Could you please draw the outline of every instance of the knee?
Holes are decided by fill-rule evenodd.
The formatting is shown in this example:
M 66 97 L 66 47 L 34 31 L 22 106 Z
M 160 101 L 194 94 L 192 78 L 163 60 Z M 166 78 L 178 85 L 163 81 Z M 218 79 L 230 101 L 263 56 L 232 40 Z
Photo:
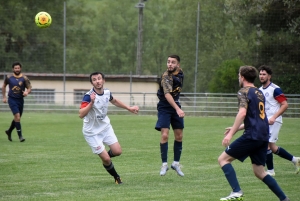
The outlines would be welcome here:
M 161 135 L 161 139 L 166 142 L 168 141 L 168 133 L 162 133 Z
M 104 157 L 102 155 L 102 158 L 99 154 L 99 156 L 101 159 L 104 165 L 108 166 L 111 162 L 111 159 L 108 155 Z
M 113 153 L 114 156 L 120 156 L 122 154 L 122 150 L 120 149 L 118 150 L 114 150 Z

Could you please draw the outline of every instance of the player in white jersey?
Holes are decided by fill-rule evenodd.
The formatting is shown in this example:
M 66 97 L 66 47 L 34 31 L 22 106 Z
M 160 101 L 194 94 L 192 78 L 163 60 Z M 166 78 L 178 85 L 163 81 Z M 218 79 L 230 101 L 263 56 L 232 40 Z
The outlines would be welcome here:
M 259 78 L 262 85 L 259 89 L 262 91 L 266 99 L 265 104 L 265 108 L 266 114 L 268 118 L 269 124 L 269 147 L 267 153 L 267 159 L 266 163 L 267 167 L 267 173 L 272 176 L 275 176 L 273 161 L 273 153 L 285 159 L 291 161 L 295 165 L 296 169 L 296 174 L 298 174 L 300 170 L 300 157 L 296 157 L 292 155 L 283 148 L 276 145 L 278 138 L 279 132 L 283 122 L 282 119 L 282 115 L 288 107 L 287 99 L 282 91 L 279 86 L 271 82 L 272 69 L 268 66 L 263 65 L 258 68 L 259 72 Z
M 90 81 L 93 87 L 90 91 L 85 94 L 82 101 L 79 112 L 79 117 L 83 119 L 83 127 L 82 131 L 85 139 L 91 148 L 93 152 L 98 155 L 101 159 L 104 167 L 108 172 L 108 173 L 114 177 L 116 184 L 122 184 L 122 180 L 116 171 L 112 162 L 111 158 L 115 156 L 119 156 L 122 152 L 121 147 L 114 132 L 107 114 L 109 102 L 118 107 L 126 109 L 132 113 L 137 114 L 139 110 L 139 106 L 128 106 L 119 100 L 113 97 L 111 93 L 108 89 L 104 89 L 105 77 L 103 73 L 99 72 L 95 72 L 90 75 Z M 110 150 L 106 152 L 105 145 L 109 146 Z

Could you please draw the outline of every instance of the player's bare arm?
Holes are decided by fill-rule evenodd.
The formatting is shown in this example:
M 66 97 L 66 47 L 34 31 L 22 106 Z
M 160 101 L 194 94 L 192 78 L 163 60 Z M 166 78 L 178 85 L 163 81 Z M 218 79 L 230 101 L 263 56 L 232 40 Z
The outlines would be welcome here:
M 229 131 L 230 131 L 232 127 L 229 127 L 225 128 L 224 136 L 225 135 L 227 135 Z M 238 129 L 238 131 L 245 129 L 244 128 L 244 124 L 241 124 Z
M 247 112 L 246 108 L 240 107 L 238 114 L 237 114 L 233 125 L 227 134 L 224 138 L 222 142 L 222 145 L 226 147 L 229 146 L 230 142 L 230 141 L 233 136 L 239 129 L 243 122 Z
M 276 119 L 286 111 L 288 107 L 288 102 L 286 101 L 284 101 L 280 103 L 280 109 L 268 120 L 270 125 L 273 125 L 274 124 Z
M 165 97 L 169 103 L 176 111 L 178 115 L 178 116 L 183 118 L 185 115 L 185 114 L 179 107 L 175 102 L 171 94 L 170 93 L 166 93 L 165 96 Z
M 79 116 L 80 118 L 84 118 L 92 108 L 96 97 L 96 95 L 97 94 L 93 93 L 90 95 L 91 101 L 86 107 L 80 108 L 79 112 Z
M 115 98 L 113 98 L 110 102 L 114 105 L 121 108 L 125 109 L 132 113 L 137 114 L 139 111 L 139 107 L 137 106 L 128 106 L 121 101 Z

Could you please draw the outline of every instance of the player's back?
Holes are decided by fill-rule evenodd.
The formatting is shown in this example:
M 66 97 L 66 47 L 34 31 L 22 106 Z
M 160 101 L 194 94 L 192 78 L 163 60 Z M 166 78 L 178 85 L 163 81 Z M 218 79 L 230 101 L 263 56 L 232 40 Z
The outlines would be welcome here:
M 248 138 L 256 140 L 268 141 L 269 139 L 269 128 L 268 121 L 267 117 L 265 113 L 265 98 L 262 92 L 255 87 L 245 87 L 241 89 L 240 88 L 239 94 L 245 98 L 241 100 L 244 101 L 247 106 L 247 112 L 246 116 L 244 120 L 245 129 L 244 133 Z

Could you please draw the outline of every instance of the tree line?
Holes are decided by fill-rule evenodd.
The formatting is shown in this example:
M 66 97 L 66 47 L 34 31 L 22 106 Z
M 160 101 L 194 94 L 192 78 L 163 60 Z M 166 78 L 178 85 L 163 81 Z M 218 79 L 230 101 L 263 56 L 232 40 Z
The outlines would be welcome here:
M 160 75 L 166 68 L 166 59 L 169 54 L 179 54 L 182 60 L 181 65 L 185 74 L 184 92 L 210 92 L 235 93 L 238 88 L 237 77 L 239 65 L 252 65 L 257 67 L 263 64 L 273 66 L 274 72 L 273 81 L 280 85 L 284 92 L 292 94 L 300 92 L 299 85 L 300 35 L 300 0 L 255 0 L 251 1 L 229 0 L 149 0 L 144 2 L 143 17 L 142 75 Z M 135 6 L 140 0 L 124 0 L 120 1 L 102 0 L 66 0 L 66 28 L 64 24 L 64 2 L 59 0 L 46 1 L 42 3 L 36 0 L 0 0 L 0 71 L 10 71 L 11 62 L 18 59 L 23 63 L 25 72 L 54 73 L 63 73 L 64 59 L 66 53 L 66 73 L 89 73 L 96 70 L 102 71 L 106 74 L 135 74 L 137 63 L 137 44 L 138 10 Z M 38 28 L 34 22 L 34 15 L 41 11 L 47 11 L 52 17 L 53 23 L 49 28 L 43 29 Z M 64 27 L 66 30 L 66 48 L 64 52 Z M 199 25 L 199 38 L 196 37 L 198 19 Z M 198 55 L 196 55 L 196 42 L 198 39 Z M 199 19 L 197 7 L 200 3 Z M 195 73 L 197 79 L 195 83 Z

